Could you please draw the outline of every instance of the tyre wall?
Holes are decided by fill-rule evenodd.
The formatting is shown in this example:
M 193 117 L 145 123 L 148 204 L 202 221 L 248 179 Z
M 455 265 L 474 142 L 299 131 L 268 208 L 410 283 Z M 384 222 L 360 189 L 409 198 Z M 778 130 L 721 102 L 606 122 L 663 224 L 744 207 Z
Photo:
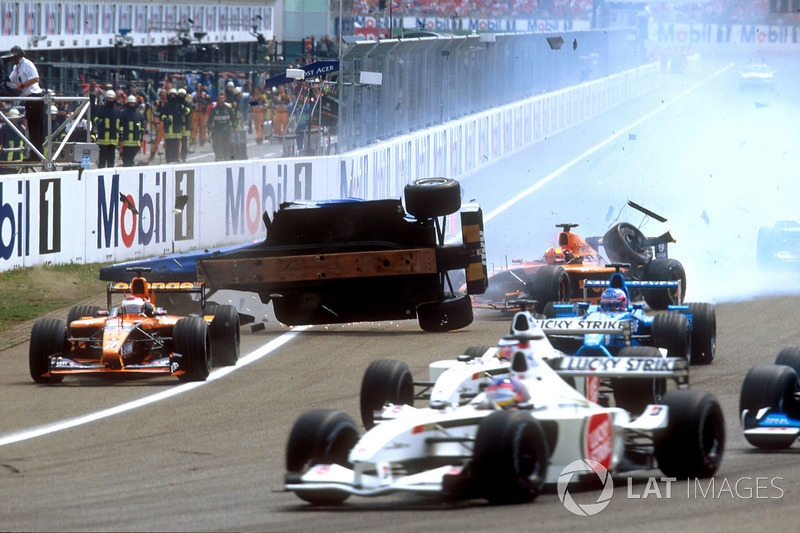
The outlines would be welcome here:
M 0 271 L 39 264 L 115 262 L 218 245 L 240 243 L 263 237 L 265 230 L 261 214 L 274 212 L 281 202 L 298 199 L 315 200 L 350 197 L 372 199 L 401 197 L 404 184 L 419 178 L 443 176 L 459 179 L 541 140 L 614 107 L 659 85 L 660 69 L 654 63 L 604 79 L 542 95 L 348 153 L 333 156 L 87 170 L 80 175 L 75 171 L 14 175 L 0 178 Z

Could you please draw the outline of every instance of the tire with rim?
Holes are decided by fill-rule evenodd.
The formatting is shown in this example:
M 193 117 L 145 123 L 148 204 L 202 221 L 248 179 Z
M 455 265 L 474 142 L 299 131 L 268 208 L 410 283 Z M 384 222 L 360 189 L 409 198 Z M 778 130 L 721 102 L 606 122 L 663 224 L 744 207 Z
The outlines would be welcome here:
M 743 382 L 740 394 L 739 410 L 740 416 L 746 408 L 749 412 L 748 418 L 755 415 L 761 408 L 770 408 L 773 412 L 784 413 L 793 417 L 800 416 L 798 407 L 794 395 L 796 389 L 798 377 L 796 372 L 788 366 L 780 365 L 761 364 L 755 366 L 748 371 Z M 797 439 L 795 435 L 782 436 L 770 435 L 754 435 L 745 433 L 746 440 L 753 446 L 764 449 L 777 449 L 788 448 Z M 745 429 L 749 429 L 746 422 Z
M 237 363 L 240 352 L 240 327 L 239 316 L 236 308 L 230 305 L 214 305 L 212 309 L 214 317 L 209 327 L 211 346 L 212 362 L 214 366 L 233 366 Z
M 624 409 L 637 416 L 641 414 L 647 405 L 660 403 L 663 396 L 666 392 L 667 386 L 666 378 L 612 378 L 611 383 L 616 406 Z M 645 357 L 657 359 L 661 359 L 661 354 L 658 348 L 647 346 L 633 346 L 620 349 L 617 357 Z
M 363 375 L 360 393 L 360 409 L 362 421 L 366 430 L 374 427 L 374 415 L 375 411 L 381 410 L 386 403 L 398 405 L 413 405 L 414 395 L 413 376 L 408 366 L 404 361 L 383 359 L 372 361 Z
M 461 206 L 461 190 L 460 185 L 456 180 L 445 178 L 428 178 L 418 180 L 406 185 L 404 189 L 405 204 L 407 212 L 418 219 L 429 219 L 448 215 L 459 210 Z
M 668 427 L 655 435 L 655 455 L 660 469 L 667 476 L 678 478 L 705 478 L 713 476 L 721 465 L 725 444 L 725 425 L 722 410 L 718 401 L 712 394 L 696 390 L 683 389 L 666 392 L 661 402 L 668 407 Z
M 549 460 L 549 452 L 546 437 L 541 425 L 528 412 L 515 410 L 493 412 L 481 421 L 476 435 L 471 470 L 480 495 L 494 504 L 508 504 L 529 502 L 536 498 L 545 482 Z
M 704 365 L 709 364 L 714 360 L 716 345 L 716 321 L 715 308 L 711 304 L 705 303 L 688 303 L 689 311 L 692 315 L 691 336 L 691 364 L 696 365 Z
M 67 340 L 67 327 L 64 321 L 52 318 L 41 318 L 35 322 L 31 332 L 29 347 L 29 369 L 31 377 L 36 383 L 45 384 L 57 384 L 63 380 L 63 376 L 48 376 L 50 368 L 50 355 L 63 353 Z
M 67 325 L 71 324 L 73 321 L 78 320 L 84 317 L 96 317 L 98 312 L 103 308 L 98 306 L 84 305 L 78 305 L 70 308 L 67 318 Z
M 422 330 L 432 332 L 444 332 L 464 328 L 473 322 L 473 311 L 471 298 L 467 295 L 460 294 L 458 295 L 451 295 L 438 302 L 420 304 L 417 309 L 418 322 Z
M 571 296 L 570 282 L 568 273 L 561 265 L 544 265 L 536 270 L 531 280 L 527 285 L 528 294 L 531 299 L 535 300 L 534 308 L 537 313 L 543 314 L 547 303 L 552 302 L 568 302 Z
M 675 259 L 663 258 L 656 258 L 651 261 L 647 269 L 645 276 L 646 281 L 680 281 L 680 291 L 676 288 L 670 288 L 650 290 L 643 291 L 645 301 L 649 307 L 655 310 L 663 310 L 667 309 L 669 305 L 679 305 L 683 301 L 686 291 L 686 276 L 685 271 L 681 263 Z
M 291 429 L 286 450 L 286 468 L 288 475 L 302 475 L 309 467 L 318 464 L 336 464 L 349 467 L 348 458 L 349 453 L 359 438 L 359 430 L 351 417 L 342 411 L 329 409 L 316 409 L 305 413 L 299 417 Z M 314 505 L 336 505 L 345 501 L 350 496 L 347 492 L 332 490 L 321 490 L 307 491 L 300 490 L 296 491 L 298 497 Z
M 651 333 L 653 340 L 653 345 L 657 347 L 667 348 L 667 357 L 680 357 L 686 359 L 687 363 L 691 363 L 692 353 L 692 342 L 690 325 L 687 317 L 681 313 L 673 312 L 668 312 L 654 316 L 651 328 Z
M 775 361 L 775 365 L 784 365 L 794 369 L 797 375 L 800 376 L 800 346 L 791 346 L 781 349 Z
M 184 382 L 195 381 L 206 381 L 211 369 L 211 360 L 210 337 L 206 322 L 202 317 L 194 316 L 178 319 L 173 328 L 173 351 L 181 355 L 179 362 L 179 367 L 186 372 L 178 376 L 179 380 Z
M 641 265 L 645 265 L 651 260 L 650 250 L 642 246 L 641 243 L 645 237 L 643 233 L 636 227 L 629 223 L 623 222 L 617 224 L 606 232 L 602 240 L 603 246 L 606 254 L 612 263 L 628 263 L 633 267 Z

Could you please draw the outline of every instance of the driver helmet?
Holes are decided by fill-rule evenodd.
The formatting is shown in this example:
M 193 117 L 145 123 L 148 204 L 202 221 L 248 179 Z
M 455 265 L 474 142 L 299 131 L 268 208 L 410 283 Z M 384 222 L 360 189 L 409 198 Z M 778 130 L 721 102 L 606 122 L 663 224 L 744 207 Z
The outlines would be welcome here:
M 547 249 L 544 254 L 544 259 L 547 264 L 552 264 L 565 263 L 567 258 L 563 249 L 559 247 L 554 246 Z
M 514 407 L 519 404 L 528 402 L 530 399 L 530 394 L 525 384 L 518 380 L 507 378 L 499 377 L 492 380 L 486 389 L 486 395 L 495 406 L 505 409 Z
M 627 309 L 627 296 L 624 290 L 617 288 L 608 288 L 601 294 L 601 309 L 605 311 L 621 311 Z
M 145 304 L 143 299 L 133 296 L 126 296 L 122 302 L 121 309 L 121 314 L 126 315 L 140 315 L 145 314 Z

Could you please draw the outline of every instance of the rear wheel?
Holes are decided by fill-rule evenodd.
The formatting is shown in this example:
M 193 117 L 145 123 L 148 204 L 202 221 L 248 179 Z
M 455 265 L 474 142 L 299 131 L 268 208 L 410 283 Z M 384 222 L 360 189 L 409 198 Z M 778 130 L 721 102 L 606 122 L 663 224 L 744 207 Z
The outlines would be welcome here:
M 781 349 L 775 361 L 775 365 L 784 365 L 794 369 L 798 376 L 800 376 L 800 346 L 792 346 Z
M 468 295 L 458 294 L 460 295 L 452 295 L 438 302 L 420 304 L 417 308 L 417 314 L 420 327 L 423 331 L 438 332 L 444 332 L 464 328 L 473 322 L 473 311 L 471 299 Z
M 363 425 L 368 429 L 374 427 L 374 413 L 382 408 L 387 403 L 398 405 L 413 405 L 414 397 L 413 377 L 407 364 L 397 360 L 375 360 L 368 367 L 363 377 L 360 393 L 360 408 Z
M 691 338 L 691 363 L 694 365 L 704 365 L 709 364 L 714 360 L 716 344 L 716 320 L 715 309 L 711 304 L 705 303 L 688 303 L 689 311 L 692 315 Z
M 800 415 L 794 396 L 797 385 L 797 373 L 789 366 L 762 364 L 750 369 L 744 379 L 740 394 L 739 414 L 748 409 L 748 415 L 745 421 L 745 429 L 749 429 L 747 425 L 747 419 L 755 416 L 758 411 L 763 408 L 770 408 L 773 412 L 786 414 L 793 417 Z M 790 447 L 796 439 L 796 435 L 754 435 L 745 433 L 746 440 L 753 446 L 764 449 L 778 449 Z
M 318 464 L 336 464 L 348 467 L 348 454 L 358 440 L 359 434 L 356 424 L 346 413 L 337 410 L 317 409 L 305 413 L 298 418 L 290 433 L 286 450 L 286 471 L 291 474 L 302 474 L 311 466 Z M 345 492 L 332 490 L 308 491 L 297 490 L 296 493 L 298 497 L 314 505 L 337 505 L 346 500 L 350 494 Z
M 102 309 L 98 306 L 84 305 L 77 305 L 79 306 L 74 306 L 69 310 L 67 320 L 67 325 L 71 324 L 73 321 L 78 320 L 84 317 L 96 317 L 98 312 Z
M 686 359 L 687 363 L 691 363 L 692 351 L 691 332 L 688 318 L 684 315 L 675 311 L 656 315 L 653 320 L 651 330 L 654 346 L 658 347 L 667 348 L 667 357 L 678 357 Z
M 205 381 L 208 377 L 211 367 L 211 361 L 210 338 L 207 325 L 203 318 L 195 316 L 178 319 L 173 328 L 173 346 L 174 352 L 180 354 L 179 366 L 185 373 L 178 376 L 179 381 Z
M 666 378 L 613 378 L 611 384 L 616 406 L 624 409 L 635 415 L 641 414 L 647 405 L 660 403 L 663 396 L 666 392 L 667 386 Z M 662 359 L 660 351 L 656 347 L 642 346 L 633 346 L 620 349 L 617 357 L 645 357 L 657 359 Z
M 42 318 L 35 322 L 31 332 L 29 348 L 29 367 L 30 375 L 36 383 L 45 384 L 54 384 L 59 383 L 63 380 L 63 376 L 49 376 L 50 368 L 50 356 L 63 354 L 67 340 L 67 329 L 64 321 L 52 318 Z
M 655 454 L 659 467 L 665 475 L 677 478 L 706 478 L 714 475 L 722 463 L 725 441 L 725 430 L 723 414 L 717 399 L 711 394 L 695 390 L 684 389 L 666 392 L 661 402 L 668 407 L 668 427 L 655 437 Z
M 468 356 L 472 359 L 478 359 L 482 357 L 490 348 L 489 346 L 471 346 L 464 351 L 464 355 Z
M 495 412 L 488 416 L 480 423 L 476 437 L 472 465 L 472 472 L 480 494 L 494 504 L 505 504 L 531 502 L 543 488 L 546 477 L 549 459 L 549 452 L 545 434 L 539 422 L 523 411 L 511 410 Z
M 663 310 L 667 309 L 669 305 L 678 305 L 682 303 L 686 290 L 686 276 L 685 271 L 681 263 L 675 259 L 661 258 L 656 258 L 649 263 L 645 277 L 647 281 L 679 281 L 681 287 L 650 290 L 643 291 L 645 301 L 649 307 L 655 310 Z
M 631 224 L 623 222 L 616 225 L 606 232 L 602 241 L 606 254 L 612 263 L 628 263 L 633 267 L 647 264 L 650 260 L 651 256 L 649 250 L 640 244 L 645 238 L 644 234 L 637 228 Z
M 528 285 L 528 294 L 531 299 L 535 300 L 534 308 L 537 313 L 543 314 L 547 303 L 552 302 L 565 302 L 569 301 L 571 294 L 569 275 L 563 267 L 558 265 L 545 265 L 536 270 L 531 281 Z
M 240 329 L 239 316 L 236 308 L 230 305 L 215 305 L 209 312 L 213 311 L 214 317 L 209 327 L 210 332 L 212 361 L 215 366 L 234 366 L 238 361 L 240 350 Z
M 444 178 L 429 178 L 417 180 L 404 187 L 404 194 L 407 212 L 418 219 L 429 219 L 448 215 L 459 210 L 461 206 L 461 190 L 460 185 L 456 180 Z

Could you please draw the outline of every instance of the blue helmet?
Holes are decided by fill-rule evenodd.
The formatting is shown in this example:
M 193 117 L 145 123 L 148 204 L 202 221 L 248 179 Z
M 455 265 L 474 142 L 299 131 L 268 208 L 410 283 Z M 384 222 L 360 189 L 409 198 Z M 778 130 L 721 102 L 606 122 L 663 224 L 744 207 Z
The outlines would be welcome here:
M 617 288 L 608 288 L 602 293 L 600 305 L 602 310 L 607 311 L 619 311 L 626 310 L 628 305 L 627 295 L 624 290 Z
M 513 407 L 521 403 L 529 402 L 530 398 L 530 394 L 525 384 L 518 380 L 507 378 L 499 377 L 492 380 L 486 388 L 486 394 L 493 404 L 503 409 Z

